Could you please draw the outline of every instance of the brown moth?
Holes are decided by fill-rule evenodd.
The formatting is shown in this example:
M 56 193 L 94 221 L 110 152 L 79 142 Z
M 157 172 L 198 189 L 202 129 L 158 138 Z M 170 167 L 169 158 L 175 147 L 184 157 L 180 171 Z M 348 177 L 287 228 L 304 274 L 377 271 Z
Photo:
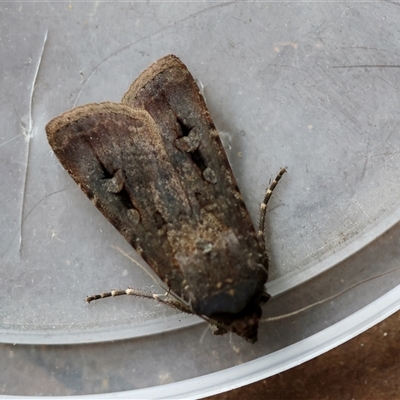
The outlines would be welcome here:
M 175 55 L 168 55 L 153 63 L 132 84 L 120 103 L 106 102 L 81 106 L 64 113 L 48 123 L 46 129 L 49 142 L 60 162 L 93 203 L 136 250 L 169 288 L 165 298 L 129 289 L 88 297 L 88 301 L 100 298 L 125 294 L 154 298 L 188 313 L 196 314 L 211 323 L 215 334 L 234 332 L 250 342 L 256 342 L 259 319 L 262 313 L 260 306 L 270 298 L 263 288 L 268 278 L 268 259 L 265 249 L 264 225 L 266 205 L 275 186 L 285 171 L 281 171 L 268 190 L 261 208 L 260 229 L 256 233 L 230 167 L 218 134 L 199 89 L 185 65 Z

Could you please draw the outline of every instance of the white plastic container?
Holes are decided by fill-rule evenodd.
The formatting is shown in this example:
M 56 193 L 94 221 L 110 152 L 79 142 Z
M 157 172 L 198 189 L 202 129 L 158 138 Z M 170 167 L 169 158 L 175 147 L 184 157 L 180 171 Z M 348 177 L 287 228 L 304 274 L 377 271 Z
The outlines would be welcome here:
M 0 260 L 0 371 L 0 395 L 67 395 L 104 394 L 130 398 L 197 398 L 244 385 L 289 368 L 334 347 L 396 311 L 400 306 L 400 230 L 399 221 L 400 177 L 399 70 L 398 61 L 400 8 L 388 3 L 229 3 L 220 2 L 108 3 L 13 2 L 0 4 L 0 171 Z M 149 300 L 118 298 L 85 304 L 85 295 L 128 286 L 162 293 L 152 279 L 113 246 L 140 261 L 128 244 L 94 207 L 58 163 L 47 142 L 44 126 L 51 118 L 75 106 L 91 102 L 119 101 L 133 80 L 149 64 L 169 52 L 178 55 L 204 88 L 206 101 L 222 138 L 236 177 L 254 223 L 267 181 L 284 165 L 289 169 L 274 194 L 267 217 L 268 247 L 271 258 L 269 293 L 274 296 L 265 307 L 257 344 L 252 345 L 235 336 L 214 337 L 201 319 L 181 314 Z M 272 318 L 289 314 L 285 319 Z

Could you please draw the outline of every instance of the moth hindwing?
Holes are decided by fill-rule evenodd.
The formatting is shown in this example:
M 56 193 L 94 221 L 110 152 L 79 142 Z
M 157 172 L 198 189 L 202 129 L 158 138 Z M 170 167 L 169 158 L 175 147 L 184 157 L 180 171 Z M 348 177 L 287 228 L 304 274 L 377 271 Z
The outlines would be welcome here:
M 173 294 L 185 304 L 184 310 L 203 317 L 212 323 L 216 334 L 233 332 L 252 342 L 257 340 L 258 323 L 261 316 L 261 304 L 269 298 L 263 289 L 268 277 L 268 261 L 263 244 L 263 227 L 258 238 L 230 167 L 218 134 L 197 85 L 185 65 L 176 56 L 168 55 L 149 66 L 133 83 L 120 103 L 106 102 L 81 106 L 64 113 L 48 123 L 46 129 L 49 142 L 60 162 L 93 203 L 136 250 L 168 287 Z

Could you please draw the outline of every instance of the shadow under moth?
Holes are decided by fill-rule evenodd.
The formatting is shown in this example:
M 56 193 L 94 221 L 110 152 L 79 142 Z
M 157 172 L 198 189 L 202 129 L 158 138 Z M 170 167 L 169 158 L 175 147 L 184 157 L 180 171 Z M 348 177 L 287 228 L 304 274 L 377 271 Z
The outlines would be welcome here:
M 48 140 L 54 152 L 63 166 L 88 197 L 143 258 L 169 289 L 164 297 L 130 289 L 114 291 L 89 297 L 87 301 L 124 294 L 153 298 L 187 313 L 195 314 L 209 322 L 216 335 L 232 332 L 251 342 L 256 342 L 262 304 L 270 298 L 263 288 L 268 278 L 268 258 L 266 253 L 264 232 L 266 206 L 274 188 L 285 171 L 283 168 L 268 189 L 261 207 L 259 231 L 255 230 L 237 185 L 219 137 L 198 87 L 185 65 L 175 55 L 167 55 L 149 66 L 132 84 L 120 103 L 105 102 L 77 107 L 62 114 L 49 122 L 46 127 Z

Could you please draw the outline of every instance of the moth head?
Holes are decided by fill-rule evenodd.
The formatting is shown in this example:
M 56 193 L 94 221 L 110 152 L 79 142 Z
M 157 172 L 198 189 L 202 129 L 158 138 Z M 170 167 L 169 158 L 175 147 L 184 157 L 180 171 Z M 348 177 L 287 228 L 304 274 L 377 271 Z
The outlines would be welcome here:
M 257 342 L 258 325 L 262 314 L 261 306 L 257 305 L 252 305 L 247 307 L 240 313 L 232 315 L 233 314 L 216 314 L 211 316 L 209 320 L 213 334 L 216 335 L 222 335 L 229 332 L 235 333 L 251 343 Z

